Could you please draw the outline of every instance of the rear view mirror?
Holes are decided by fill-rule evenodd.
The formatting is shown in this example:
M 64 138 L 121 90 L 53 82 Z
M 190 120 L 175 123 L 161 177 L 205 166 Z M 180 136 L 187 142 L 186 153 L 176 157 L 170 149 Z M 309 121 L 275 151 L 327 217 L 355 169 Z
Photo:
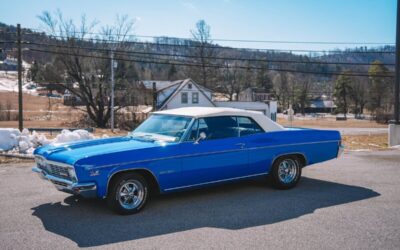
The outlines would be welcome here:
M 200 140 L 202 140 L 206 139 L 206 134 L 203 132 L 202 131 L 199 135 L 199 137 L 195 140 L 194 144 L 198 144 Z

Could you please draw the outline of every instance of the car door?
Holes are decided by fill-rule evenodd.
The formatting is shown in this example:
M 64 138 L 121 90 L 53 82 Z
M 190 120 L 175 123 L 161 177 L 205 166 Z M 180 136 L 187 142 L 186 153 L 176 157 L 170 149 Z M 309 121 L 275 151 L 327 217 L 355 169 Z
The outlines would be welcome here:
M 181 154 L 185 156 L 182 159 L 182 176 L 183 186 L 187 186 L 204 184 L 242 177 L 248 175 L 248 153 L 243 138 L 239 137 L 236 118 L 231 116 L 220 116 L 218 117 L 210 117 L 198 119 L 194 122 L 189 136 L 186 142 L 181 143 Z M 196 140 L 202 132 L 206 134 L 206 138 L 197 142 Z
M 242 139 L 248 149 L 248 158 L 249 160 L 248 173 L 252 175 L 263 174 L 267 173 L 269 171 L 271 160 L 273 156 L 272 150 L 269 146 L 273 143 L 268 133 L 261 128 L 254 120 L 249 117 L 237 117 L 239 135 Z

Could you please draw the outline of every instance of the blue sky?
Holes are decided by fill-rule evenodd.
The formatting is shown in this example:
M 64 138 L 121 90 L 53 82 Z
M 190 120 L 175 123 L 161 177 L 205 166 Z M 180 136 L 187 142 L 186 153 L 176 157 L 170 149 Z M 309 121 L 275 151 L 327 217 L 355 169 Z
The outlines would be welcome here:
M 2 1 L 0 11 L 0 21 L 9 24 L 21 23 L 22 27 L 42 28 L 37 16 L 44 10 L 54 11 L 60 9 L 66 17 L 79 21 L 81 15 L 85 14 L 90 19 L 95 19 L 100 22 L 98 26 L 112 24 L 117 14 L 128 15 L 136 20 L 135 33 L 139 35 L 147 35 L 185 37 L 190 37 L 190 31 L 194 26 L 197 20 L 204 19 L 211 27 L 211 33 L 214 38 L 262 40 L 315 41 L 356 42 L 384 42 L 395 43 L 396 0 L 229 0 L 140 0 L 117 0 L 113 1 L 99 0 L 43 0 L 39 1 L 19 0 Z M 326 49 L 350 47 L 350 45 L 275 44 L 259 43 L 218 42 L 225 45 L 241 47 L 289 49 Z

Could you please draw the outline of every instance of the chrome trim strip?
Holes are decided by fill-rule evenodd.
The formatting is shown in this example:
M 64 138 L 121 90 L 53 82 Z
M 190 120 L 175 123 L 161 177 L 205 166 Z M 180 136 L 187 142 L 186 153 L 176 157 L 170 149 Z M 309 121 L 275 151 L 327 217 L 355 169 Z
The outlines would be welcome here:
M 244 176 L 239 177 L 231 178 L 220 180 L 215 181 L 207 182 L 196 184 L 183 186 L 177 187 L 172 188 L 164 189 L 164 191 L 169 191 L 179 189 L 194 187 L 199 186 L 216 183 L 228 181 L 232 180 L 236 180 L 241 179 L 253 177 L 265 175 L 267 175 L 267 173 L 262 173 L 260 174 L 256 174 Z
M 192 117 L 192 118 L 185 132 L 182 136 L 179 142 L 180 142 L 180 143 L 185 141 L 191 131 L 193 125 L 196 119 Z
M 125 169 L 119 170 L 115 172 L 108 177 L 106 188 L 106 195 L 103 196 L 103 198 L 106 198 L 108 191 L 109 183 L 113 176 L 118 173 L 128 171 L 142 170 L 150 172 L 150 173 L 156 181 L 159 189 L 160 189 L 158 181 L 158 179 L 154 174 L 153 172 L 148 169 L 142 168 L 127 168 L 129 169 Z
M 74 167 L 72 165 L 60 162 L 53 161 L 45 159 L 45 162 L 51 164 L 58 166 L 63 167 L 74 169 Z
M 244 150 L 254 150 L 259 149 L 274 148 L 279 147 L 294 146 L 298 145 L 317 144 L 337 142 L 340 140 L 331 140 L 329 141 L 323 141 L 315 142 L 301 143 L 285 144 L 269 146 L 258 147 L 248 148 L 241 148 L 229 150 L 216 151 L 193 154 L 180 155 L 174 156 L 164 157 L 149 159 L 119 163 L 104 165 L 96 167 L 91 168 L 90 170 L 94 169 L 98 169 L 116 166 L 122 166 L 132 164 L 148 162 L 160 160 L 165 160 L 177 158 L 182 158 L 196 156 L 215 154 L 231 152 L 239 151 Z M 190 142 L 183 142 L 186 143 L 192 143 Z
M 330 143 L 337 142 L 340 140 L 331 140 L 327 141 L 324 141 L 312 142 L 298 143 L 286 144 L 270 146 L 255 147 L 251 148 L 247 148 L 247 149 L 252 150 L 268 148 L 281 147 L 290 146 L 305 145 L 309 144 L 313 144 Z
M 305 154 L 300 152 L 292 152 L 288 153 L 283 153 L 275 156 L 271 162 L 271 167 L 277 158 L 278 159 L 280 157 L 287 155 L 294 155 L 299 154 L 303 156 L 305 160 L 305 165 L 301 167 L 303 167 L 307 166 L 308 162 L 308 160 Z

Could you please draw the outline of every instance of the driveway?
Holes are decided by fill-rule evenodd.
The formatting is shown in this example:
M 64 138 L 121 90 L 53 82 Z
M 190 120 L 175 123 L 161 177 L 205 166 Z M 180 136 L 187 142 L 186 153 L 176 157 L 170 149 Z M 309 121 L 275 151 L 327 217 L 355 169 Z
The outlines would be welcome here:
M 400 151 L 382 151 L 380 152 L 349 152 L 339 159 L 308 167 L 303 170 L 304 177 L 296 188 L 284 191 L 271 189 L 262 179 L 155 197 L 140 214 L 129 216 L 118 216 L 109 211 L 103 201 L 76 199 L 66 194 L 56 191 L 51 184 L 43 181 L 31 173 L 30 164 L 0 164 L 0 249 L 55 249 L 85 247 L 98 247 L 110 249 L 280 249 L 338 249 L 342 248 L 363 249 L 400 249 Z

